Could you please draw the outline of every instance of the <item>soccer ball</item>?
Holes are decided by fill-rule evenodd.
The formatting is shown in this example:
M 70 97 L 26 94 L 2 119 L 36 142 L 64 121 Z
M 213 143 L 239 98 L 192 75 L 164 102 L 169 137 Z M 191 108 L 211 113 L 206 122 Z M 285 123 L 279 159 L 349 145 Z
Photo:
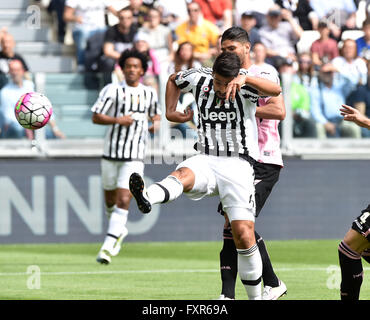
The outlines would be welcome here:
M 20 125 L 27 129 L 33 129 L 31 130 L 39 129 L 46 125 L 50 119 L 52 114 L 52 105 L 48 98 L 44 95 L 40 93 L 36 92 L 31 92 L 25 94 L 20 97 L 15 106 L 15 116 Z

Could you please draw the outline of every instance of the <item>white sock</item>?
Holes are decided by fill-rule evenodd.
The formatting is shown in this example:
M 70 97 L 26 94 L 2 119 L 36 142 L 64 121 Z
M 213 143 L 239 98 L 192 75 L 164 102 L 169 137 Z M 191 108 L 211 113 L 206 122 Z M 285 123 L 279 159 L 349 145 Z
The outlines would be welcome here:
M 237 249 L 238 255 L 238 270 L 240 278 L 247 292 L 249 300 L 261 300 L 262 294 L 261 282 L 262 272 L 262 261 L 257 243 L 248 249 Z
M 183 190 L 183 184 L 175 177 L 170 175 L 158 183 L 153 184 L 146 189 L 149 200 L 152 204 L 162 203 L 172 201 L 177 198 L 182 194 Z
M 116 207 L 116 205 L 114 205 L 110 207 L 109 208 L 106 204 L 105 207 L 105 211 L 106 215 L 108 218 L 109 220 Z
M 119 208 L 116 208 L 112 213 L 110 218 L 106 237 L 104 243 L 102 247 L 102 250 L 111 250 L 116 242 L 118 237 L 122 234 L 126 224 L 128 216 L 128 210 L 123 209 Z

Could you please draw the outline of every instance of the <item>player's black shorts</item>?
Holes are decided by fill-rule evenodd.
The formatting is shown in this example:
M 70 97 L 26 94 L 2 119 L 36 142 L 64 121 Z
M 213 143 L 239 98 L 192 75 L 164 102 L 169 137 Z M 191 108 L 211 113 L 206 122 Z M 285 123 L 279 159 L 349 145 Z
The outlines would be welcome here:
M 277 165 L 271 164 L 265 164 L 257 162 L 254 167 L 255 177 L 255 190 L 256 212 L 256 217 L 258 216 L 265 203 L 271 192 L 274 186 L 279 179 L 280 171 L 282 167 Z
M 370 204 L 366 209 L 362 210 L 362 214 L 358 217 L 356 218 L 352 224 L 352 229 L 353 229 L 358 232 L 362 235 L 370 242 Z
M 267 164 L 256 162 L 254 166 L 255 178 L 255 190 L 256 212 L 256 217 L 258 216 L 273 188 L 276 183 L 279 179 L 280 171 L 282 166 L 271 164 Z M 221 203 L 218 207 L 218 211 L 223 215 Z

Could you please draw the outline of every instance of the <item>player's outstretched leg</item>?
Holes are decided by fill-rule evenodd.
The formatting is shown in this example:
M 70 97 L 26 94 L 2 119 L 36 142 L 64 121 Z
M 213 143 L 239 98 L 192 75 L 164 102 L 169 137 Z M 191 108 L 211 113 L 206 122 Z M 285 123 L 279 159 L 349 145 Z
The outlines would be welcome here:
M 130 190 L 136 201 L 139 209 L 143 213 L 149 213 L 151 210 L 153 204 L 164 203 L 171 201 L 177 198 L 182 194 L 184 190 L 184 186 L 182 180 L 179 179 L 183 178 L 185 179 L 188 177 L 184 177 L 181 173 L 187 168 L 180 168 L 167 177 L 161 181 L 150 185 L 146 190 L 144 180 L 138 173 L 133 173 L 130 177 L 130 183 L 129 181 Z

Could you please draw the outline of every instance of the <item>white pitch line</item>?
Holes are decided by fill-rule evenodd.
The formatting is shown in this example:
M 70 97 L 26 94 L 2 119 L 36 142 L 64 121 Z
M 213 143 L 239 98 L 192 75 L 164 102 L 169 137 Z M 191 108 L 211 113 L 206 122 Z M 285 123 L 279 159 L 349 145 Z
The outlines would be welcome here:
M 99 271 L 65 272 L 42 272 L 40 267 L 40 274 L 44 276 L 48 276 L 77 275 L 88 275 L 111 274 L 136 274 L 159 273 L 213 273 L 220 271 L 216 269 L 172 269 L 164 270 L 166 269 L 156 270 L 125 270 L 103 271 Z M 329 267 L 312 267 L 290 268 L 273 268 L 277 272 L 283 272 L 306 271 L 327 271 Z M 24 272 L 10 272 L 8 273 L 0 273 L 0 276 L 25 276 L 30 275 L 30 273 Z M 370 270 L 369 267 L 365 267 L 363 271 Z

